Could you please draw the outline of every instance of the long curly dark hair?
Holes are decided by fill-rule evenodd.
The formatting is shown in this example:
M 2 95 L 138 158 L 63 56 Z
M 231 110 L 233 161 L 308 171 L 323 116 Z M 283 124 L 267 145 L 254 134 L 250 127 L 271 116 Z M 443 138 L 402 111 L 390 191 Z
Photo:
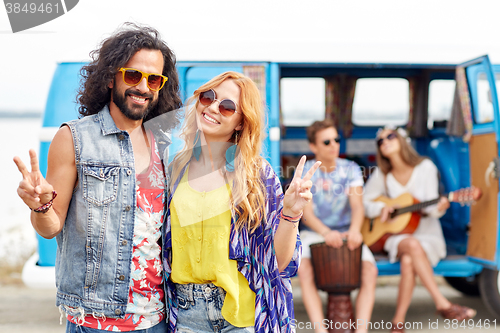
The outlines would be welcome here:
M 156 29 L 127 22 L 118 32 L 103 41 L 100 47 L 90 53 L 92 61 L 81 69 L 82 82 L 76 99 L 79 104 L 79 113 L 81 117 L 92 115 L 101 111 L 104 106 L 110 102 L 111 90 L 107 85 L 113 80 L 118 69 L 122 67 L 141 49 L 160 50 L 163 55 L 164 65 L 162 74 L 169 78 L 164 87 L 159 91 L 158 104 L 149 112 L 144 121 L 151 119 L 161 114 L 180 108 L 182 104 L 179 94 L 179 81 L 175 65 L 176 63 L 175 55 L 161 38 L 159 33 Z

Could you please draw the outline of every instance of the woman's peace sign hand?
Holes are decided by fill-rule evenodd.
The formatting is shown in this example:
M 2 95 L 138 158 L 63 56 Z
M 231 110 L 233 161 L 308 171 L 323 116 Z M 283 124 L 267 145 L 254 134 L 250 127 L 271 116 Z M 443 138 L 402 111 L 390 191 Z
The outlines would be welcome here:
M 289 216 L 296 216 L 301 214 L 304 208 L 312 198 L 312 194 L 310 191 L 312 184 L 311 178 L 322 162 L 317 161 L 307 172 L 303 178 L 302 177 L 305 161 L 306 163 L 306 156 L 302 156 L 297 166 L 296 171 L 289 187 L 285 193 L 283 204 L 283 214 Z

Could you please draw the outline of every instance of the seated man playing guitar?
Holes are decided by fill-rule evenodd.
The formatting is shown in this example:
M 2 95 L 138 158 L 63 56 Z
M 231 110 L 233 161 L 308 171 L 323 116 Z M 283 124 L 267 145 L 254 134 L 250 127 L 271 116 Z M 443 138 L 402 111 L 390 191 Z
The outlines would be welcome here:
M 392 321 L 393 325 L 392 332 L 403 332 L 405 318 L 410 302 L 415 283 L 415 275 L 419 277 L 433 299 L 437 310 L 444 318 L 461 320 L 473 318 L 477 314 L 475 310 L 449 302 L 440 292 L 433 275 L 433 267 L 446 256 L 446 246 L 439 219 L 450 205 L 447 198 L 442 197 L 435 204 L 423 209 L 420 221 L 413 234 L 406 233 L 393 235 L 387 238 L 383 248 L 388 254 L 391 262 L 400 261 L 401 275 L 396 311 Z M 391 223 L 390 215 L 399 207 L 394 207 L 376 199 L 382 196 L 395 198 L 405 193 L 409 193 L 416 199 L 421 202 L 438 198 L 438 170 L 432 161 L 419 155 L 407 141 L 406 132 L 402 129 L 395 130 L 386 128 L 379 130 L 377 137 L 377 168 L 366 183 L 364 197 L 365 214 L 369 218 L 374 218 L 380 216 L 380 220 L 385 223 Z
M 324 324 L 324 314 L 322 304 L 314 278 L 314 272 L 311 260 L 310 244 L 324 242 L 329 246 L 340 248 L 343 244 L 344 238 L 350 251 L 361 246 L 362 240 L 360 229 L 364 219 L 364 213 L 362 197 L 363 187 L 363 178 L 359 166 L 354 162 L 339 158 L 340 138 L 331 120 L 315 121 L 307 130 L 309 145 L 315 156 L 322 164 L 310 180 L 314 183 L 311 189 L 313 200 L 303 210 L 303 220 L 304 230 L 300 233 L 303 251 L 301 264 L 298 271 L 303 301 L 310 320 L 314 324 L 315 332 L 319 333 L 328 332 Z M 356 326 L 356 332 L 367 332 L 365 323 L 370 322 L 375 296 L 376 280 L 378 273 L 373 255 L 365 244 L 362 249 L 361 284 L 356 303 L 356 318 L 360 324 Z M 306 165 L 313 165 L 316 160 L 306 162 Z

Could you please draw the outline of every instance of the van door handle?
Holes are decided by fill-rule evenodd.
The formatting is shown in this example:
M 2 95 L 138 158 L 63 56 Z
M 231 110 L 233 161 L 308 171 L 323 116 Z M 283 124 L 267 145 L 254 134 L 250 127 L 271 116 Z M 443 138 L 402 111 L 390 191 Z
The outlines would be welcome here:
M 490 186 L 490 179 L 492 176 L 496 179 L 499 179 L 499 166 L 498 168 L 499 162 L 499 158 L 497 158 L 490 162 L 490 163 L 488 166 L 488 167 L 485 172 L 485 182 L 488 187 Z

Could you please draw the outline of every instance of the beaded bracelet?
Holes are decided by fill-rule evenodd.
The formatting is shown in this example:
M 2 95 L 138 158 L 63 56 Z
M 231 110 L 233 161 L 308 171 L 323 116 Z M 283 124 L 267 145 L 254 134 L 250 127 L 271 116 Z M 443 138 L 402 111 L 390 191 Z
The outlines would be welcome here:
M 53 203 L 53 200 L 57 197 L 57 193 L 54 189 L 54 191 L 52 191 L 52 199 L 43 205 L 38 208 L 32 210 L 37 213 L 42 213 L 44 214 L 49 210 Z
M 303 215 L 303 212 L 299 214 L 299 215 L 295 217 L 291 217 L 283 214 L 283 210 L 282 209 L 280 216 L 280 218 L 288 222 L 294 223 L 298 223 Z

